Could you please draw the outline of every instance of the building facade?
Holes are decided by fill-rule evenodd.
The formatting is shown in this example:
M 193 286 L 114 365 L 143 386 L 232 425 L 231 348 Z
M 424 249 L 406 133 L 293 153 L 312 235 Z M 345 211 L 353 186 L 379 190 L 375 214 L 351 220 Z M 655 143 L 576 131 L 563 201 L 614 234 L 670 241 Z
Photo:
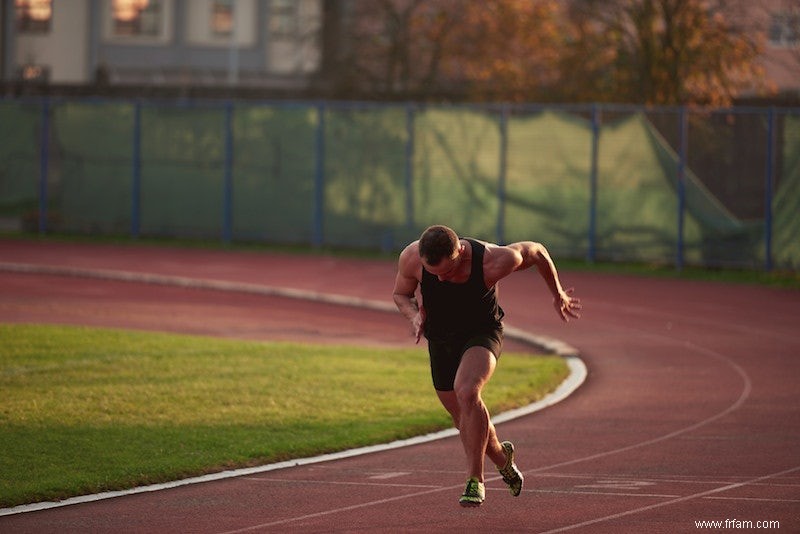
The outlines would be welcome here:
M 319 67 L 320 0 L 1 0 L 2 5 L 2 76 L 5 81 L 39 81 L 57 85 L 102 83 L 146 85 L 214 85 L 300 87 Z
M 98 84 L 116 86 L 215 87 L 260 88 L 295 91 L 309 87 L 313 77 L 322 67 L 326 0 L 0 0 L 0 81 L 5 85 L 31 83 L 84 86 Z M 766 36 L 762 60 L 768 84 L 779 95 L 800 98 L 800 0 L 739 0 L 728 3 L 731 16 L 744 31 L 756 31 Z M 353 0 L 338 0 L 339 6 L 346 6 Z
M 743 3 L 744 10 L 736 11 L 744 20 L 734 20 L 737 25 L 750 31 L 760 32 L 764 37 L 764 50 L 760 61 L 768 83 L 777 94 L 800 99 L 800 0 L 752 0 Z

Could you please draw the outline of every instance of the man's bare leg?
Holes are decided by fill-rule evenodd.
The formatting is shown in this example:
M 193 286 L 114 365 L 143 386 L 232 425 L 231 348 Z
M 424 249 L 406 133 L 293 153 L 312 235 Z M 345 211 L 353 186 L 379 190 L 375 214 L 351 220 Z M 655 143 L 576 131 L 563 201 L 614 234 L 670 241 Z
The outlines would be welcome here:
M 494 425 L 490 421 L 489 426 L 489 437 L 487 441 L 486 454 L 493 463 L 498 466 L 504 465 L 506 458 L 496 434 Z M 457 398 L 454 391 L 436 391 L 441 403 L 450 414 L 453 421 L 454 427 L 460 431 L 460 411 Z
M 501 466 L 505 459 L 501 446 L 498 440 L 487 409 L 481 397 L 482 389 L 491 377 L 496 366 L 496 358 L 488 349 L 478 346 L 469 348 L 464 354 L 455 379 L 454 390 L 459 412 L 459 429 L 462 442 L 466 453 L 468 477 L 477 477 L 482 483 L 484 479 L 484 455 L 488 454 L 491 460 Z

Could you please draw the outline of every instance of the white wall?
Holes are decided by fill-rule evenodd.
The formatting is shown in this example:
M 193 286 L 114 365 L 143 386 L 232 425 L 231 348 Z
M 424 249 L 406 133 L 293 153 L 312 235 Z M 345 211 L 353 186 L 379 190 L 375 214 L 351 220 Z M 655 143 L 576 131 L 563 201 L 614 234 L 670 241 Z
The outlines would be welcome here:
M 54 83 L 82 83 L 90 80 L 88 61 L 89 31 L 89 0 L 53 1 L 53 8 L 50 31 L 42 34 L 30 33 L 17 34 L 14 59 L 17 67 L 28 64 L 45 65 L 50 68 L 50 81 Z
M 297 6 L 297 35 L 290 37 L 274 37 L 268 41 L 267 59 L 269 63 L 267 67 L 270 72 L 281 74 L 300 74 L 313 72 L 317 68 L 320 61 L 319 43 L 316 36 L 322 21 L 322 8 L 320 0 L 296 0 Z

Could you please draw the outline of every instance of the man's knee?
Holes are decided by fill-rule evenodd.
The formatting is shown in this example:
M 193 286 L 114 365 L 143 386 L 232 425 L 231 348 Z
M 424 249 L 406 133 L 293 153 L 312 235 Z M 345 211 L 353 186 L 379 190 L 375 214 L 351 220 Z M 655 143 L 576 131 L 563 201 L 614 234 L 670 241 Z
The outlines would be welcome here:
M 451 416 L 457 428 L 460 418 L 460 410 L 458 398 L 455 391 L 437 391 L 437 394 L 441 403 Z
M 455 388 L 455 392 L 458 405 L 461 410 L 468 410 L 473 407 L 481 404 L 481 389 L 477 384 L 463 383 L 461 384 L 457 384 Z

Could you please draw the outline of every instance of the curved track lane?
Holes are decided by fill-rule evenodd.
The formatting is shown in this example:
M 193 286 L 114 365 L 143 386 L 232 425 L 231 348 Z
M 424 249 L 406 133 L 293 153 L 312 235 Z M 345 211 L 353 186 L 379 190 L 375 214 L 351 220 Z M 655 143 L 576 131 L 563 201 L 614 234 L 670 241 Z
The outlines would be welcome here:
M 391 532 L 488 531 L 529 532 L 691 532 L 699 521 L 721 521 L 720 527 L 748 526 L 743 522 L 778 521 L 782 531 L 800 531 L 800 340 L 800 292 L 767 288 L 573 273 L 561 275 L 584 301 L 584 318 L 565 326 L 554 316 L 544 284 L 531 273 L 519 273 L 502 282 L 501 297 L 509 325 L 564 340 L 578 348 L 591 373 L 585 385 L 567 400 L 542 412 L 498 426 L 502 438 L 516 441 L 519 463 L 526 476 L 526 488 L 519 498 L 509 496 L 497 476 L 489 476 L 487 502 L 478 510 L 463 510 L 455 503 L 464 483 L 460 445 L 456 438 L 361 457 L 43 511 L 0 517 L 0 531 L 19 532 Z M 268 297 L 212 291 L 5 272 L 0 275 L 0 318 L 4 321 L 45 321 L 153 328 L 244 337 L 408 343 L 405 325 L 397 315 Z M 2 262 L 118 270 L 276 286 L 389 301 L 395 265 L 388 262 L 190 250 L 0 241 Z

